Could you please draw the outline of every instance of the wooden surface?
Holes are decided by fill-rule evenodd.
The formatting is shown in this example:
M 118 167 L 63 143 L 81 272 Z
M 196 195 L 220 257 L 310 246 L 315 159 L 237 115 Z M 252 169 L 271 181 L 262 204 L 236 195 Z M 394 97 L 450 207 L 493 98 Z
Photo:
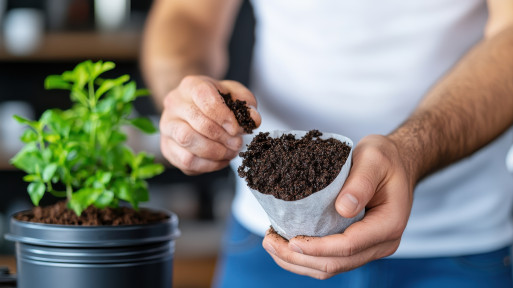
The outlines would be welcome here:
M 59 61 L 81 59 L 130 60 L 137 59 L 139 53 L 141 38 L 141 32 L 136 30 L 129 30 L 112 33 L 104 33 L 91 31 L 81 32 L 58 32 L 48 33 L 44 35 L 36 51 L 28 55 L 19 56 L 11 54 L 7 51 L 5 45 L 0 45 L 0 61 Z
M 211 282 L 214 274 L 216 258 L 208 257 L 202 258 L 198 257 L 196 258 L 179 258 L 174 260 L 173 283 L 173 288 L 206 288 L 211 286 Z M 15 258 L 12 256 L 0 256 L 0 266 L 8 266 L 11 273 L 15 273 L 16 269 Z

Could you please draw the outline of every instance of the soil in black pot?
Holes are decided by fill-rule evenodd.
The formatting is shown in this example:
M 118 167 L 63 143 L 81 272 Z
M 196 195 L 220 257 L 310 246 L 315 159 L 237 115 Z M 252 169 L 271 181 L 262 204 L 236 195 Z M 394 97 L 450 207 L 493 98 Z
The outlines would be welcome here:
M 268 132 L 257 134 L 248 146 L 246 151 L 239 154 L 243 159 L 242 164 L 238 169 L 238 175 L 246 180 L 249 187 L 262 193 L 272 195 L 276 198 L 288 201 L 300 200 L 328 186 L 340 172 L 352 148 L 345 143 L 333 138 L 321 139 L 322 133 L 317 130 L 311 130 L 303 137 L 297 140 L 293 134 L 284 134 L 277 138 L 270 137 Z
M 235 102 L 232 98 L 230 93 L 224 94 L 218 91 L 221 96 L 222 96 L 225 103 L 234 114 L 239 125 L 243 128 L 245 133 L 251 134 L 256 127 L 256 123 L 254 121 L 250 116 L 249 108 L 246 104 L 247 102 L 236 99 Z
M 41 207 L 33 207 L 32 210 L 17 214 L 15 217 L 17 220 L 31 222 L 50 224 L 71 225 L 94 226 L 108 226 L 131 225 L 155 223 L 164 221 L 169 218 L 165 213 L 149 210 L 142 208 L 137 211 L 130 207 L 106 208 L 100 209 L 91 205 L 78 216 L 72 210 L 68 209 L 65 201 L 60 201 L 53 205 Z

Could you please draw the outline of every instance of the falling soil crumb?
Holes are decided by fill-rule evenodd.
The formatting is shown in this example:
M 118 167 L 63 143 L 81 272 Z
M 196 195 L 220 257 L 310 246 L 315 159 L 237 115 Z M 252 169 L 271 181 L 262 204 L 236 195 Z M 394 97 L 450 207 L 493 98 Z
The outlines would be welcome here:
M 243 159 L 242 164 L 238 168 L 238 175 L 246 180 L 249 187 L 262 193 L 272 195 L 276 198 L 288 201 L 299 200 L 325 188 L 334 180 L 341 170 L 349 155 L 351 148 L 348 144 L 333 138 L 321 139 L 322 133 L 317 130 L 312 130 L 300 139 L 296 139 L 293 134 L 284 134 L 277 138 L 272 138 L 268 132 L 257 134 L 248 146 L 246 151 L 239 154 Z
M 51 224 L 90 226 L 110 226 L 131 225 L 155 223 L 165 221 L 169 217 L 164 213 L 141 208 L 137 211 L 130 207 L 108 208 L 101 209 L 91 206 L 84 210 L 80 216 L 77 216 L 74 211 L 68 209 L 65 201 L 60 201 L 53 205 L 42 207 L 35 207 L 31 210 L 16 214 L 15 218 L 21 221 Z
M 218 91 L 224 100 L 225 103 L 234 114 L 239 125 L 243 128 L 245 133 L 251 134 L 256 127 L 256 123 L 254 121 L 250 116 L 249 108 L 246 104 L 246 101 L 242 101 L 237 99 L 234 102 L 230 94 L 231 93 L 224 94 Z
M 277 238 L 277 237 L 281 238 L 286 241 L 289 242 L 289 240 L 288 240 L 282 236 L 271 226 L 270 225 L 269 231 L 268 229 L 267 235 L 272 237 Z M 293 237 L 296 238 L 301 239 L 306 241 L 309 242 L 311 238 L 310 236 L 300 235 Z
M 272 237 L 276 239 L 279 238 L 281 238 L 286 241 L 289 242 L 289 240 L 288 240 L 282 236 L 271 226 L 270 227 L 268 231 L 267 235 Z
M 296 238 L 301 239 L 307 242 L 309 242 L 311 238 L 311 236 L 299 235 L 297 236 L 296 237 Z

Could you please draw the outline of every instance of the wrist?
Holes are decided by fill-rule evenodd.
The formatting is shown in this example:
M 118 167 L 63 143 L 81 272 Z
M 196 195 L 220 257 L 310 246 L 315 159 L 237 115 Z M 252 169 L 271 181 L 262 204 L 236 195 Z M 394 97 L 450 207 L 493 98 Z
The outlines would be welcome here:
M 404 168 L 406 174 L 412 189 L 416 184 L 424 175 L 422 164 L 423 163 L 422 156 L 422 151 L 417 147 L 421 146 L 418 143 L 419 140 L 405 132 L 400 130 L 396 130 L 390 134 L 385 137 L 390 141 L 397 151 L 399 160 Z

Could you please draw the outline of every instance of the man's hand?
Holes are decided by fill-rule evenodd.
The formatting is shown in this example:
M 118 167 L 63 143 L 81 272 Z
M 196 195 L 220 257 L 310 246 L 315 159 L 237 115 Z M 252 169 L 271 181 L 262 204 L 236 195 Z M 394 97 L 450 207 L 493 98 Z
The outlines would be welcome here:
M 400 157 L 400 152 L 392 140 L 383 136 L 372 135 L 362 139 L 353 151 L 353 165 L 349 175 L 335 203 L 338 213 L 344 217 L 354 217 L 363 209 L 367 209 L 364 218 L 348 227 L 344 233 L 321 237 L 295 237 L 288 242 L 276 234 L 267 234 L 263 242 L 263 246 L 271 255 L 277 264 L 283 268 L 295 273 L 321 279 L 329 278 L 339 273 L 356 268 L 376 259 L 388 256 L 394 253 L 399 245 L 400 239 L 405 228 L 411 211 L 414 184 Z
M 227 80 L 221 82 L 205 76 L 188 76 L 183 79 L 178 87 L 170 92 L 164 99 L 164 107 L 160 123 L 161 141 L 161 149 L 164 156 L 170 163 L 181 170 L 186 174 L 191 175 L 218 170 L 228 165 L 229 161 L 235 157 L 242 145 L 242 138 L 243 130 L 238 124 L 233 112 L 228 108 L 219 92 L 230 93 L 232 98 L 244 101 L 250 108 L 250 115 L 258 128 L 262 119 L 256 110 L 256 101 L 252 93 L 240 83 Z

